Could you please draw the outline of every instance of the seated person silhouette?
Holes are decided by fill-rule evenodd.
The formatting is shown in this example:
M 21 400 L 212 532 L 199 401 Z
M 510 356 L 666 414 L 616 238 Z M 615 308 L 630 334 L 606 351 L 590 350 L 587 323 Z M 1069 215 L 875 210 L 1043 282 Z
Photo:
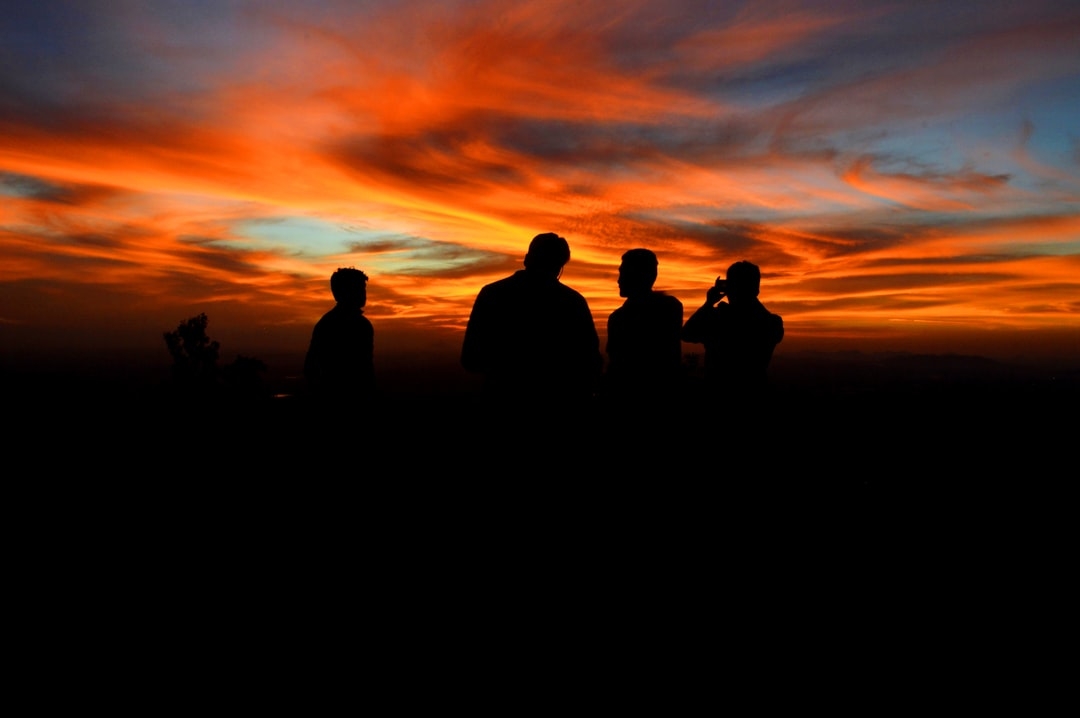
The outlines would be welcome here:
M 767 370 L 776 345 L 784 338 L 783 318 L 769 312 L 758 299 L 760 284 L 760 269 L 749 261 L 739 261 L 729 267 L 726 281 L 718 278 L 714 286 L 709 288 L 705 302 L 687 321 L 683 328 L 683 341 L 703 344 L 705 348 L 705 379 L 708 390 L 722 400 L 737 394 L 751 397 L 763 391 L 767 382 Z M 726 294 L 728 302 L 720 302 Z
M 477 296 L 467 325 L 462 348 L 461 363 L 467 371 L 483 374 L 486 397 L 499 401 L 529 404 L 556 400 L 585 401 L 591 397 L 602 368 L 599 340 L 588 304 L 582 295 L 559 281 L 563 267 L 570 260 L 570 249 L 566 240 L 552 232 L 533 237 L 524 260 L 524 268 L 507 277 L 484 286 Z
M 608 335 L 606 348 L 609 362 L 604 385 L 605 398 L 620 404 L 635 402 L 653 403 L 674 398 L 679 382 L 682 353 L 681 338 L 683 319 L 683 306 L 677 298 L 652 289 L 658 273 L 658 260 L 652 250 L 637 248 L 623 254 L 618 277 L 619 294 L 626 301 L 609 316 L 607 328 Z
M 373 350 L 373 326 L 363 314 L 363 308 L 366 303 L 366 285 L 368 278 L 364 272 L 354 268 L 339 268 L 330 278 L 331 292 L 338 303 L 315 324 L 304 365 L 304 375 L 313 394 L 321 398 L 358 398 L 372 396 L 374 389 Z

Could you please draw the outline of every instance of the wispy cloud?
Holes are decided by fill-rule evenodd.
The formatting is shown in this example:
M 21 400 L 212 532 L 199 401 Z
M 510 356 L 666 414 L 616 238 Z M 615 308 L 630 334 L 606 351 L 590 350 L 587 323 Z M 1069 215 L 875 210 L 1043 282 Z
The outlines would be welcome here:
M 394 337 L 436 326 L 442 341 L 460 331 L 479 286 L 518 268 L 530 237 L 555 230 L 571 240 L 573 258 L 563 277 L 587 295 L 599 320 L 620 302 L 613 280 L 621 253 L 632 246 L 651 247 L 661 259 L 659 284 L 692 305 L 732 260 L 752 259 L 764 270 L 763 298 L 784 311 L 789 336 L 894 332 L 897 320 L 944 321 L 963 327 L 1078 327 L 1074 281 L 1080 249 L 1080 7 L 1043 0 L 988 8 L 985 3 L 745 2 L 451 1 L 285 3 L 269 0 L 257 3 L 136 3 L 20 4 L 0 26 L 0 284 L 8 294 L 0 321 L 63 334 L 77 315 L 58 310 L 60 293 L 89 313 L 98 301 L 123 325 L 140 328 L 203 306 L 218 307 L 218 327 L 254 332 L 258 326 L 297 349 L 328 301 L 327 278 L 335 267 L 355 263 L 371 275 L 369 312 Z

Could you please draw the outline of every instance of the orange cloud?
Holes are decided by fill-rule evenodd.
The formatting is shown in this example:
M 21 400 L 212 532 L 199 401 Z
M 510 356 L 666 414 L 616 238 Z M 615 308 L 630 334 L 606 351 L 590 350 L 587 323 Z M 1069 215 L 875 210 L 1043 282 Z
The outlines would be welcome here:
M 1012 23 L 988 18 L 929 37 L 915 32 L 933 8 L 817 11 L 755 4 L 736 11 L 680 3 L 487 3 L 317 4 L 304 10 L 268 1 L 238 12 L 218 7 L 213 25 L 130 9 L 102 19 L 111 37 L 132 35 L 130 58 L 71 39 L 80 63 L 37 68 L 35 84 L 5 66 L 0 79 L 0 280 L 5 286 L 0 321 L 63 335 L 73 325 L 105 312 L 120 326 L 165 328 L 205 310 L 222 330 L 302 352 L 310 327 L 331 302 L 325 281 L 337 266 L 358 265 L 372 275 L 368 313 L 394 346 L 453 345 L 480 286 L 516 269 L 533 234 L 553 230 L 570 238 L 573 256 L 563 280 L 586 293 L 600 326 L 620 301 L 614 284 L 620 255 L 632 246 L 650 247 L 660 256 L 659 286 L 694 307 L 727 264 L 746 257 L 762 265 L 765 303 L 784 314 L 790 336 L 907 337 L 896 323 L 921 322 L 968 328 L 1076 327 L 1076 256 L 1080 255 L 1080 207 L 1075 142 L 1055 127 L 1058 107 L 1077 107 L 1077 95 L 1038 100 L 1075 68 L 1076 15 Z M 61 62 L 9 43 L 27 66 Z M 1026 122 L 1008 108 L 1024 92 L 1035 98 Z

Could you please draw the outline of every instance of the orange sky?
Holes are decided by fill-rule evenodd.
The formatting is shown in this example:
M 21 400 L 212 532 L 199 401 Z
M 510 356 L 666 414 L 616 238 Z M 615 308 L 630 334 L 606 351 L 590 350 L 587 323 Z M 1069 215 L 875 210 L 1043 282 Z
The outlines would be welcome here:
M 987 13 L 985 3 L 739 2 L 327 2 L 267 3 L 37 3 L 10 12 L 0 31 L 0 328 L 3 357 L 145 347 L 167 360 L 160 333 L 203 311 L 226 354 L 303 353 L 313 323 L 332 305 L 327 277 L 338 266 L 358 266 L 370 275 L 369 308 L 380 352 L 455 352 L 473 299 L 482 285 L 517 269 L 531 236 L 551 230 L 569 238 L 573 254 L 562 280 L 587 295 L 600 331 L 619 301 L 615 279 L 622 251 L 650 247 L 660 258 L 659 288 L 679 296 L 690 315 L 715 277 L 734 261 L 747 258 L 763 268 L 762 301 L 786 320 L 785 348 L 856 348 L 1021 355 L 1054 352 L 1080 358 L 1080 9 L 1070 2 L 1035 2 Z

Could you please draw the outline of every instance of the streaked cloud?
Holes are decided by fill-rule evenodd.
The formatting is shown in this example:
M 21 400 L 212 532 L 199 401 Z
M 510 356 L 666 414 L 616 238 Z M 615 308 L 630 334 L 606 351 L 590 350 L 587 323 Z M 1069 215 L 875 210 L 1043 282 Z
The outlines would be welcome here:
M 793 345 L 802 337 L 904 337 L 904 322 L 942 322 L 966 330 L 1078 330 L 1080 231 L 1080 6 L 1036 0 L 1019 5 L 853 2 L 537 1 L 368 2 L 80 3 L 21 3 L 0 28 L 0 322 L 62 336 L 99 304 L 134 331 L 214 307 L 219 331 L 265 335 L 298 351 L 329 300 L 327 277 L 338 266 L 358 265 L 372 276 L 368 313 L 393 338 L 429 331 L 451 345 L 480 286 L 519 267 L 527 242 L 536 232 L 556 231 L 570 238 L 573 258 L 563 278 L 588 296 L 599 325 L 619 302 L 614 282 L 620 254 L 634 245 L 653 248 L 661 260 L 659 285 L 692 307 L 732 260 L 750 258 L 764 269 L 763 300 L 783 312 Z M 60 294 L 79 306 L 78 312 L 61 312 Z

